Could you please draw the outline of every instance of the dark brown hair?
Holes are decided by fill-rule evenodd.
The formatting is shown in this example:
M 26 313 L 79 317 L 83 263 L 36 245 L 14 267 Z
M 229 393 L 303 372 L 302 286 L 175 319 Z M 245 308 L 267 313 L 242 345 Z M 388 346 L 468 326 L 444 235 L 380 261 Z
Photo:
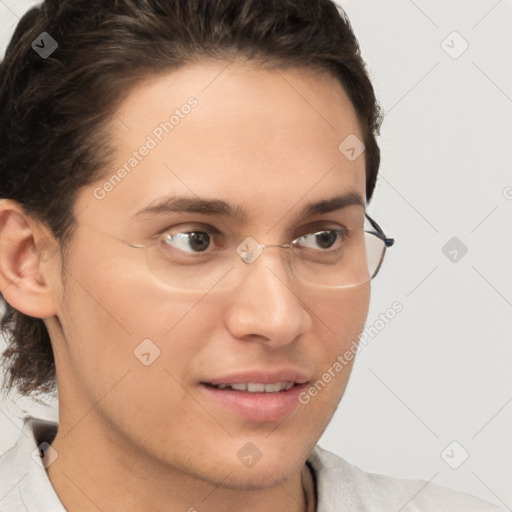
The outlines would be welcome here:
M 0 68 L 0 197 L 16 200 L 30 216 L 46 224 L 59 242 L 62 255 L 74 227 L 73 204 L 80 188 L 96 181 L 111 164 L 112 151 L 106 129 L 120 103 L 139 81 L 203 59 L 231 59 L 238 57 L 296 67 L 313 67 L 328 71 L 339 79 L 355 108 L 364 138 L 367 200 L 372 197 L 380 162 L 380 153 L 376 139 L 383 118 L 357 42 L 346 14 L 330 0 L 47 0 L 26 13 L 18 24 Z M 5 372 L 4 389 L 15 389 L 25 395 L 56 391 L 54 358 L 48 332 L 42 320 L 28 316 L 12 308 L 2 297 L 6 309 L 0 324 L 7 337 L 8 346 L 2 356 Z M 58 43 L 57 49 L 44 59 L 31 45 L 45 31 Z

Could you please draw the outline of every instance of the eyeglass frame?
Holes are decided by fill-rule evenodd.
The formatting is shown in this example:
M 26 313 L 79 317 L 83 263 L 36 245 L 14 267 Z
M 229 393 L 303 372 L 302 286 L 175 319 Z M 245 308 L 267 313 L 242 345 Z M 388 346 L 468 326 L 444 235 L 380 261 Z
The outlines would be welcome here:
M 371 281 L 378 274 L 383 262 L 387 248 L 393 246 L 395 242 L 395 238 L 391 238 L 387 237 L 382 229 L 376 221 L 370 217 L 366 211 L 365 213 L 365 217 L 369 222 L 375 231 L 375 233 L 363 230 L 366 233 L 377 236 L 384 244 L 381 256 L 378 264 L 375 270 L 367 282 Z M 267 248 L 283 248 L 287 249 L 295 247 L 294 246 L 295 239 L 292 243 L 286 244 L 261 244 L 258 242 L 258 247 L 262 249 L 262 253 Z M 151 245 L 145 244 L 135 244 L 117 238 L 111 235 L 107 235 L 113 237 L 113 238 L 122 242 L 130 247 L 140 249 L 147 249 Z M 323 286 L 323 288 L 330 289 L 342 289 L 357 286 L 364 283 L 356 283 L 352 285 L 328 286 Z M 243 257 L 239 257 L 243 262 L 249 264 L 253 261 L 245 261 Z M 314 284 L 308 282 L 308 284 L 314 286 Z M 177 287 L 175 289 L 183 289 Z

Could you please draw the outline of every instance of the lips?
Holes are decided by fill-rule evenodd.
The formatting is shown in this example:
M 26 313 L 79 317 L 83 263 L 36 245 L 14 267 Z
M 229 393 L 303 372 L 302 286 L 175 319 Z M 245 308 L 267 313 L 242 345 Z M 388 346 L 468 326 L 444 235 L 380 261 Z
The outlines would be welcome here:
M 210 385 L 200 385 L 201 394 L 207 402 L 207 409 L 216 415 L 231 417 L 253 422 L 281 422 L 302 405 L 298 398 L 308 384 L 296 384 L 290 390 L 277 392 L 259 392 L 237 391 L 229 388 L 222 390 Z
M 205 398 L 218 406 L 223 414 L 230 413 L 247 420 L 254 422 L 270 422 L 281 421 L 300 405 L 298 398 L 299 394 L 306 388 L 309 381 L 305 374 L 291 369 L 270 372 L 260 371 L 242 372 L 212 379 L 201 382 L 200 388 Z

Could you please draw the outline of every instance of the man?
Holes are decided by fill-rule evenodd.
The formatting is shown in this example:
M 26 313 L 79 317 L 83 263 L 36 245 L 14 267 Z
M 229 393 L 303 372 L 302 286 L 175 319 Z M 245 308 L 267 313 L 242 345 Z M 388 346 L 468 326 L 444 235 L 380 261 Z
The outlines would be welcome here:
M 128 0 L 111 3 L 71 1 L 45 3 L 21 20 L 1 68 L 3 80 L 0 91 L 1 133 L 0 285 L 7 309 L 2 324 L 12 338 L 4 359 L 9 365 L 8 385 L 28 394 L 58 387 L 59 425 L 29 417 L 17 444 L 0 459 L 0 510 L 69 511 L 255 511 L 430 510 L 490 511 L 498 509 L 476 498 L 417 480 L 406 481 L 366 473 L 316 445 L 343 396 L 354 360 L 336 367 L 337 357 L 348 350 L 365 325 L 371 284 L 392 241 L 366 213 L 379 166 L 379 151 L 375 139 L 380 123 L 378 106 L 347 20 L 330 1 L 306 2 Z M 315 387 L 328 371 L 332 379 L 322 388 Z

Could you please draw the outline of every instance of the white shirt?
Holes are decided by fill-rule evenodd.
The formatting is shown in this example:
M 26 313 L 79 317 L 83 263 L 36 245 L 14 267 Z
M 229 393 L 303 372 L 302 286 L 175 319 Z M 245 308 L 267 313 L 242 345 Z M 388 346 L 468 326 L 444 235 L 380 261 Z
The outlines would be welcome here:
M 439 485 L 420 480 L 403 480 L 365 472 L 336 455 L 317 445 L 307 460 L 314 476 L 317 498 L 317 512 L 494 512 L 502 510 L 471 495 L 450 490 Z M 51 445 L 57 431 L 57 423 L 28 416 L 25 420 L 23 428 L 18 440 L 14 446 L 0 457 L 0 512 L 66 512 L 56 493 L 40 458 L 38 446 L 45 442 Z M 52 456 L 50 448 L 44 456 Z

